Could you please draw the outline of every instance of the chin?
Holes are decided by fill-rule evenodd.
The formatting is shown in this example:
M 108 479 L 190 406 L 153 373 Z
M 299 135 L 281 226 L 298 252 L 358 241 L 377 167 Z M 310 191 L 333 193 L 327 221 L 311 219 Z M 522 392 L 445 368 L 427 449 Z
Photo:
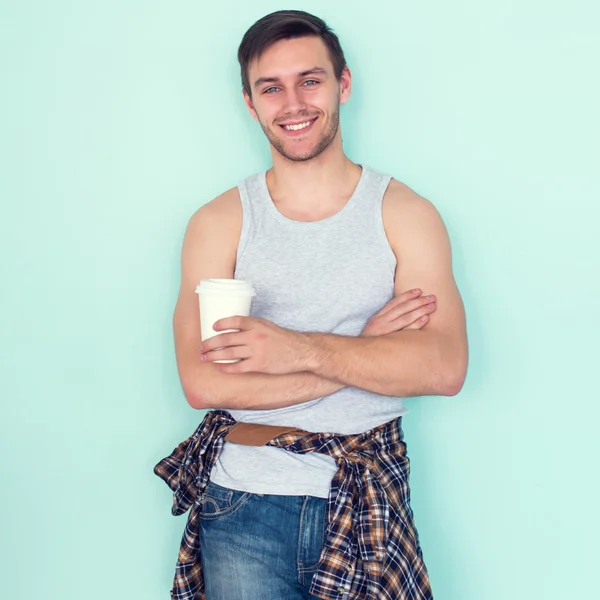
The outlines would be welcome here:
M 311 151 L 305 152 L 300 152 L 296 153 L 286 152 L 283 156 L 290 160 L 294 162 L 301 162 L 305 161 L 310 160 L 316 156 L 313 148 Z

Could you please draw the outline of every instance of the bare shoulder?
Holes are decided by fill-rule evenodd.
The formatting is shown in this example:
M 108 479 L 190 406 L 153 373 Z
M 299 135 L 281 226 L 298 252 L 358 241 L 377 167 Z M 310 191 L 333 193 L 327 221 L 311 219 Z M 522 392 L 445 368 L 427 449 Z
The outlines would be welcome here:
M 190 218 L 184 238 L 181 255 L 181 276 L 179 293 L 173 317 L 173 327 L 178 368 L 183 388 L 190 404 L 194 406 L 197 399 L 197 381 L 211 372 L 207 365 L 200 366 L 198 350 L 202 337 L 198 306 L 198 296 L 195 292 L 197 285 L 202 279 L 213 278 L 234 278 L 236 255 L 242 220 L 242 209 L 237 187 L 227 191 L 199 208 Z
M 182 250 L 182 285 L 191 286 L 196 284 L 199 279 L 207 277 L 214 277 L 231 278 L 235 266 L 236 254 L 242 227 L 242 210 L 238 189 L 234 188 L 222 194 L 198 209 L 191 217 L 186 230 Z
M 412 247 L 421 248 L 428 244 L 436 243 L 445 245 L 448 241 L 447 231 L 441 216 L 433 203 L 419 194 L 403 183 L 392 178 L 384 197 L 382 211 L 385 230 L 391 246 L 397 256 L 402 253 L 402 249 L 408 245 Z
M 397 220 L 441 219 L 440 215 L 433 203 L 416 192 L 407 185 L 396 180 L 392 179 L 386 191 L 383 202 L 383 206 L 384 220 L 389 220 L 393 222 Z
M 201 207 L 194 213 L 190 219 L 187 231 L 203 230 L 207 229 L 216 230 L 221 234 L 231 231 L 231 233 L 240 232 L 242 221 L 242 208 L 238 188 L 234 187 L 221 194 Z

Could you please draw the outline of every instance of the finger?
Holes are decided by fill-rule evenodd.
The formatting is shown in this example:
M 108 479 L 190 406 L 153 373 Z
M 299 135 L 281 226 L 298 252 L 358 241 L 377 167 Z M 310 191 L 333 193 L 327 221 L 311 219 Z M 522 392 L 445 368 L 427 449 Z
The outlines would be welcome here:
M 202 354 L 202 360 L 206 362 L 214 362 L 220 360 L 236 360 L 249 358 L 250 354 L 248 346 L 234 346 L 215 350 Z
M 429 316 L 427 315 L 423 315 L 423 316 L 417 319 L 416 321 L 409 325 L 404 328 L 404 330 L 419 330 L 423 328 L 429 321 Z
M 429 317 L 437 308 L 436 303 L 431 303 L 403 315 L 389 323 L 389 327 L 394 331 L 399 331 L 408 328 L 414 324 L 419 323 L 419 320 L 425 317 L 425 322 L 422 323 L 419 328 L 423 326 L 429 321 Z
M 252 325 L 253 319 L 252 317 L 238 316 L 233 316 L 218 320 L 214 323 L 213 328 L 216 331 L 221 331 L 229 329 L 242 330 L 248 330 Z
M 398 296 L 394 298 L 383 307 L 380 311 L 375 314 L 372 318 L 377 318 L 386 314 L 390 310 L 399 305 L 412 299 L 418 298 L 422 294 L 422 290 L 417 288 L 409 291 L 404 292 Z
M 431 304 L 436 304 L 437 300 L 434 295 L 430 295 L 426 296 L 422 296 L 416 299 L 405 302 L 393 308 L 385 314 L 385 320 L 394 320 L 404 315 L 407 315 L 415 311 L 419 310 L 424 306 Z
M 422 327 L 428 323 L 430 313 L 434 313 L 437 307 L 435 303 L 430 303 L 395 319 L 391 319 L 387 317 L 380 319 L 381 322 L 377 324 L 376 328 L 377 332 L 375 335 L 384 335 L 400 331 L 408 328 L 417 329 Z M 422 317 L 426 317 L 425 321 L 421 323 L 418 322 Z M 414 327 L 409 327 L 414 324 L 418 325 Z
M 204 353 L 212 351 L 218 348 L 243 345 L 245 339 L 240 332 L 230 332 L 210 337 L 201 343 L 201 352 Z
M 372 317 L 368 322 L 371 326 L 375 325 L 380 320 L 384 324 L 379 326 L 391 331 L 396 331 L 405 327 L 411 323 L 422 314 L 428 314 L 428 311 L 414 315 L 412 319 L 410 317 L 398 323 L 393 322 L 405 315 L 408 315 L 414 311 L 431 304 L 434 309 L 436 305 L 435 296 L 430 295 L 420 297 L 412 300 L 406 301 L 390 309 L 382 315 Z

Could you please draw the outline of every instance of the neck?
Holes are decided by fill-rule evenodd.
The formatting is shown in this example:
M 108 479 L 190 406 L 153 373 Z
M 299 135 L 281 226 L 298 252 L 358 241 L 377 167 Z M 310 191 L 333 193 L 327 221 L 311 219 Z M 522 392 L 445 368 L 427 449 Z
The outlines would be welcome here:
M 352 162 L 343 152 L 339 131 L 338 134 L 330 146 L 318 156 L 307 161 L 291 161 L 272 149 L 273 167 L 267 174 L 267 184 L 273 200 L 282 208 L 321 213 L 336 209 L 350 197 L 360 177 L 361 168 Z

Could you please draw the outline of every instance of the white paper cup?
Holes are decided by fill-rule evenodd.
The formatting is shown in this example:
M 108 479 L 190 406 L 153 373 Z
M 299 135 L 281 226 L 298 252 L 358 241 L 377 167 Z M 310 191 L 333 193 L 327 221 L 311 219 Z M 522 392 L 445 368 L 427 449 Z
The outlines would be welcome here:
M 234 316 L 249 316 L 252 298 L 255 294 L 250 282 L 232 279 L 202 279 L 195 292 L 199 294 L 199 304 L 202 341 L 221 334 L 238 330 L 232 330 L 214 331 L 213 326 L 218 320 Z M 231 363 L 238 362 L 238 359 L 214 361 L 221 363 Z

